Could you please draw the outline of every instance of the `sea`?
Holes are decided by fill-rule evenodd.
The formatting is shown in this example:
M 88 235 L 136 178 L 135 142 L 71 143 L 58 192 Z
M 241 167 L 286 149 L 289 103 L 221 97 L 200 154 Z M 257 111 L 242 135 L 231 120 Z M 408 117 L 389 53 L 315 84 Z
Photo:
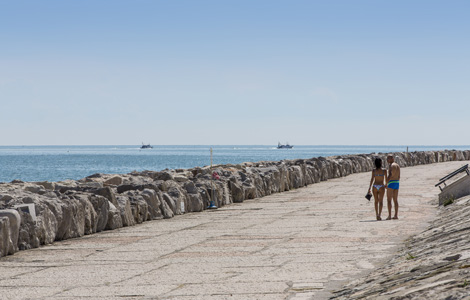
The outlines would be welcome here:
M 165 169 L 184 169 L 207 166 L 211 164 L 211 148 L 213 164 L 236 164 L 244 162 L 273 161 L 288 159 L 323 157 L 338 155 L 380 153 L 408 151 L 445 150 L 469 150 L 470 146 L 455 146 L 451 145 L 433 146 L 365 146 L 331 145 L 295 146 L 291 149 L 277 149 L 275 145 L 157 145 L 150 149 L 141 149 L 139 145 L 115 145 L 95 146 L 0 146 L 0 182 L 9 182 L 13 180 L 32 181 L 60 181 L 70 179 L 77 180 L 96 173 L 115 174 L 123 174 L 138 171 L 148 170 L 159 171 Z

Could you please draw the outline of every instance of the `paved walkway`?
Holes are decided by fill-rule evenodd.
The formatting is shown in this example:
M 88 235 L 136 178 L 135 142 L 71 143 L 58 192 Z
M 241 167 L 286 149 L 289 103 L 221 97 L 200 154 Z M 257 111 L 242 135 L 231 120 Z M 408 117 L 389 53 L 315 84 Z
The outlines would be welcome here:
M 434 206 L 429 201 L 436 199 L 439 191 L 434 185 L 440 177 L 461 166 L 465 162 L 451 162 L 402 169 L 400 220 L 376 222 L 373 204 L 364 198 L 370 177 L 369 173 L 357 174 L 316 184 L 300 189 L 228 206 L 217 210 L 178 216 L 169 220 L 154 221 L 135 226 L 56 243 L 42 248 L 25 251 L 0 259 L 0 299 L 161 299 L 203 300 L 222 299 L 320 299 L 328 297 L 328 292 L 348 280 L 370 270 L 390 256 L 407 236 L 420 231 L 435 214 Z

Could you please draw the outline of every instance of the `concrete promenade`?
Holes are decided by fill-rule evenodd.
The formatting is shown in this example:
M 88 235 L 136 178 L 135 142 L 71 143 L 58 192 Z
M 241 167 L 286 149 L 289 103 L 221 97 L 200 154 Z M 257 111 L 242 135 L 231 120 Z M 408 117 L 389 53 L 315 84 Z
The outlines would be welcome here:
M 459 161 L 403 168 L 400 193 L 400 221 L 375 221 L 374 204 L 364 198 L 370 179 L 370 173 L 356 174 L 315 184 L 308 187 L 224 207 L 217 210 L 178 216 L 172 219 L 147 222 L 137 226 L 124 228 L 66 241 L 0 258 L 0 299 L 203 299 L 207 300 L 216 299 L 323 299 L 328 297 L 330 291 L 371 270 L 393 254 L 407 237 L 422 230 L 434 216 L 439 189 L 434 186 L 438 179 L 468 162 Z M 386 200 L 382 217 L 387 216 Z

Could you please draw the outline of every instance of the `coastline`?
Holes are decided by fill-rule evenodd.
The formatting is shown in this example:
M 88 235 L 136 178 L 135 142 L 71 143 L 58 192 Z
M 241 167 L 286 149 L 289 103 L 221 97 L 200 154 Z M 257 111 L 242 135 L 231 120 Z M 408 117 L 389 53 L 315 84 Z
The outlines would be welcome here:
M 197 146 L 191 145 L 175 146 L 155 145 L 153 149 L 141 149 L 135 146 L 46 146 L 0 147 L 0 164 L 2 168 L 0 175 L 0 182 L 10 182 L 15 179 L 29 182 L 48 181 L 79 180 L 92 174 L 98 173 L 107 174 L 125 174 L 135 171 L 153 170 L 158 171 L 169 169 L 189 169 L 210 165 L 210 148 L 213 147 L 213 164 L 241 164 L 245 162 L 273 161 L 303 159 L 310 159 L 316 157 L 327 157 L 343 155 L 351 155 L 398 152 L 404 151 L 408 148 L 404 146 L 318 145 L 314 146 L 302 145 L 295 145 L 293 149 L 278 149 L 271 145 L 244 145 Z M 470 146 L 462 146 L 443 145 L 439 146 L 409 146 L 410 152 L 418 151 L 465 150 L 470 149 Z
M 27 183 L 20 181 L 0 184 L 0 209 L 9 209 L 19 206 L 32 205 L 36 214 L 26 213 L 20 209 L 14 217 L 22 220 L 16 225 L 2 221 L 0 229 L 9 234 L 3 240 L 0 250 L 0 256 L 62 240 L 133 225 L 156 219 L 168 219 L 185 213 L 203 211 L 212 203 L 219 207 L 298 188 L 330 179 L 372 170 L 374 156 L 385 158 L 385 154 L 363 154 L 268 162 L 246 163 L 238 165 L 215 165 L 211 172 L 210 167 L 178 170 L 132 172 L 128 174 L 95 174 L 77 181 L 47 182 L 35 182 Z M 470 160 L 470 150 L 465 151 L 437 151 L 394 153 L 397 162 L 403 167 L 450 161 Z M 221 178 L 214 181 L 211 175 L 213 170 L 217 172 Z
M 83 298 L 107 299 L 118 297 L 173 299 L 270 299 L 323 299 L 330 296 L 332 284 L 343 284 L 381 266 L 403 243 L 407 237 L 418 232 L 436 213 L 435 203 L 439 189 L 433 187 L 438 178 L 462 165 L 462 160 L 437 164 L 425 164 L 403 169 L 402 177 L 400 220 L 376 222 L 372 204 L 363 197 L 370 178 L 370 173 L 359 173 L 327 180 L 308 186 L 221 207 L 216 211 L 184 214 L 179 217 L 106 231 L 76 239 L 59 241 L 32 251 L 23 251 L 0 259 L 0 290 L 9 299 L 23 299 L 31 295 L 50 299 Z M 263 172 L 263 182 L 272 182 L 267 177 Z M 90 184 L 102 177 L 94 177 Z M 68 190 L 68 196 L 75 195 Z

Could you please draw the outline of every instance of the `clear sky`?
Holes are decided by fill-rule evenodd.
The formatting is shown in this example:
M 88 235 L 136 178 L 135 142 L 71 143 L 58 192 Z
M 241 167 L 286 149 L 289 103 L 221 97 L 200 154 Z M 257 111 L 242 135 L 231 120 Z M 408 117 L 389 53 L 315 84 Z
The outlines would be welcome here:
M 212 1 L 148 0 L 0 1 L 0 145 L 54 145 L 163 144 L 275 144 L 287 141 L 295 145 L 468 145 L 470 102 L 470 1 L 408 0 L 404 1 L 296 0 L 291 1 L 261 0 L 216 0 Z

